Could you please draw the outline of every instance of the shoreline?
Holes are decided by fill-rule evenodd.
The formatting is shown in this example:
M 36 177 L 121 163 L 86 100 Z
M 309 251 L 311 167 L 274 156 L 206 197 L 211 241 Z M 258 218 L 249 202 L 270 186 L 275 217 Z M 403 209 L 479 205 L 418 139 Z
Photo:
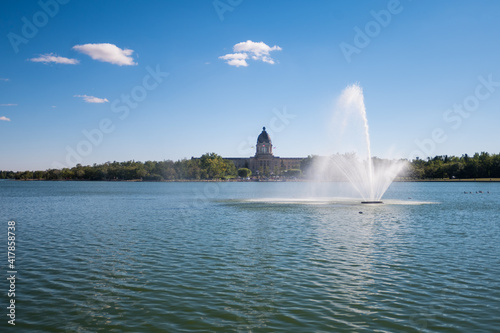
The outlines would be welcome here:
M 284 180 L 280 179 L 278 180 L 260 179 L 252 180 L 230 179 L 226 180 L 218 179 L 192 180 L 188 179 L 172 180 L 160 180 L 160 181 L 136 179 L 130 180 L 89 180 L 67 179 L 54 180 L 36 179 L 0 179 L 0 181 L 18 181 L 25 182 L 23 181 L 46 182 L 65 182 L 69 181 L 82 182 L 82 181 L 89 182 L 139 182 L 152 183 L 175 182 L 240 182 L 244 183 L 259 182 L 316 182 L 315 180 L 303 179 Z M 469 179 L 407 179 L 403 180 L 397 179 L 393 181 L 398 183 L 425 182 L 432 182 L 471 183 L 475 182 L 482 183 L 491 183 L 500 182 L 500 178 L 473 178 Z M 344 182 L 348 183 L 348 181 L 319 181 L 322 182 Z
M 455 183 L 468 182 L 466 183 L 475 182 L 500 182 L 500 178 L 472 178 L 468 179 L 425 179 L 405 180 L 395 180 L 392 182 L 451 182 Z

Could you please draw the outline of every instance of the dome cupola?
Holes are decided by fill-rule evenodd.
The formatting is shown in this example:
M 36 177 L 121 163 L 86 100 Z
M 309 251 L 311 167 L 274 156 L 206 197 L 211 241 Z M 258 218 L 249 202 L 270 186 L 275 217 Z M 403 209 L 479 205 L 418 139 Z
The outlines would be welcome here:
M 263 130 L 257 139 L 256 152 L 256 157 L 260 155 L 273 155 L 272 150 L 272 143 L 269 135 L 266 131 L 266 127 L 263 127 Z
M 271 143 L 271 140 L 269 135 L 266 131 L 266 129 L 264 126 L 263 129 L 262 133 L 258 136 L 257 143 Z

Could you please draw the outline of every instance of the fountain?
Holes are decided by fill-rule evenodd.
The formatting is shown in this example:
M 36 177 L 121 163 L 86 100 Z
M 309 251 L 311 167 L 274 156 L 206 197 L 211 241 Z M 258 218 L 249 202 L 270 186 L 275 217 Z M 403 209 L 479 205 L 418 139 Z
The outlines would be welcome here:
M 336 113 L 334 119 L 334 125 L 338 127 L 336 133 L 340 134 L 340 138 L 344 140 L 339 143 L 343 148 L 347 147 L 354 142 L 354 152 L 333 155 L 326 160 L 326 166 L 330 172 L 330 177 L 333 173 L 333 180 L 349 181 L 352 186 L 361 197 L 363 204 L 378 204 L 382 203 L 381 198 L 392 182 L 405 165 L 404 161 L 386 160 L 373 158 L 371 154 L 371 145 L 369 133 L 369 129 L 362 88 L 358 84 L 353 84 L 344 89 L 337 102 Z M 345 140 L 346 133 L 352 136 L 350 140 Z M 350 126 L 354 126 L 349 132 L 345 130 Z M 326 170 L 324 164 L 322 170 Z M 326 174 L 322 172 L 322 177 Z

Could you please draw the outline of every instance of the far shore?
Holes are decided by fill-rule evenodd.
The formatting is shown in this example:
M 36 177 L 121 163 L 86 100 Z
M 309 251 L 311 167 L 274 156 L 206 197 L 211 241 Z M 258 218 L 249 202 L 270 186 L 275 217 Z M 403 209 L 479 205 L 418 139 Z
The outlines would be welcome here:
M 0 180 L 10 181 L 8 180 L 17 181 L 43 181 L 41 182 L 50 181 L 48 182 L 72 181 L 105 182 L 146 182 L 150 183 L 163 182 L 313 182 L 316 180 L 306 179 L 252 179 L 248 180 L 244 179 L 212 179 L 194 180 L 190 179 L 168 180 L 155 181 L 138 179 L 126 180 L 84 180 L 64 179 L 56 180 L 34 179 L 0 179 Z M 500 182 L 500 178 L 482 178 L 460 179 L 448 179 L 438 178 L 436 179 L 396 179 L 392 182 L 451 182 L 455 183 L 466 182 Z M 332 182 L 347 182 L 349 181 L 330 181 Z M 326 182 L 331 182 L 329 181 L 323 181 Z
M 443 179 L 437 178 L 439 179 L 415 179 L 411 180 L 407 179 L 401 180 L 397 179 L 393 181 L 395 182 L 500 182 L 500 178 L 481 178 L 461 179 Z

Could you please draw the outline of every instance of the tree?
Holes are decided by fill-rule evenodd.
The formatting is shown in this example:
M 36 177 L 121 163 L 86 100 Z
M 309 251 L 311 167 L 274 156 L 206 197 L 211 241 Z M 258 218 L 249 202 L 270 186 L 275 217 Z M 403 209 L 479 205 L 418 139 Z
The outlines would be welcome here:
M 45 173 L 46 172 L 40 171 L 35 171 L 33 174 L 33 179 L 41 180 L 44 179 Z
M 246 168 L 241 168 L 239 169 L 238 170 L 238 176 L 243 178 L 247 178 L 250 177 L 252 173 L 250 169 Z
M 224 158 L 225 168 L 225 178 L 232 178 L 236 177 L 237 173 L 237 170 L 233 162 L 229 160 L 225 160 Z
M 289 169 L 285 171 L 285 175 L 288 177 L 300 177 L 302 175 L 302 171 L 299 169 Z
M 142 179 L 142 178 L 147 176 L 148 174 L 148 173 L 142 164 L 138 165 L 136 165 L 134 169 L 135 169 L 135 175 L 134 179 Z
M 213 153 L 206 153 L 200 157 L 201 167 L 205 172 L 206 178 L 211 179 L 219 179 L 224 177 L 226 173 L 227 169 L 227 165 L 220 155 Z
M 317 158 L 317 156 L 311 155 L 308 156 L 308 157 L 300 161 L 300 169 L 305 173 L 307 173 L 312 166 L 313 166 L 314 162 Z M 283 167 L 284 167 L 283 163 L 282 166 Z

